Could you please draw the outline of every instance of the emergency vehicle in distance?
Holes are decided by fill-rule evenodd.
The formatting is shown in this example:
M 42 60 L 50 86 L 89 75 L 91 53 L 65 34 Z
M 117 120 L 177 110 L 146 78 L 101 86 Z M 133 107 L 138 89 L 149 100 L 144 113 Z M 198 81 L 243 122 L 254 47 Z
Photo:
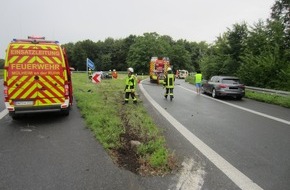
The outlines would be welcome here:
M 170 66 L 170 62 L 168 57 L 152 57 L 150 61 L 149 73 L 150 77 L 150 82 L 152 83 L 154 82 L 158 84 L 163 84 L 163 81 L 165 76 L 167 72 L 167 70 Z
M 57 41 L 48 41 L 43 37 L 28 37 L 28 39 L 14 39 L 7 47 L 4 68 L 4 93 L 5 105 L 13 119 L 17 118 L 18 114 L 26 113 L 47 112 L 60 112 L 65 115 L 69 115 L 70 107 L 72 106 L 73 96 L 71 73 L 65 49 L 61 47 Z

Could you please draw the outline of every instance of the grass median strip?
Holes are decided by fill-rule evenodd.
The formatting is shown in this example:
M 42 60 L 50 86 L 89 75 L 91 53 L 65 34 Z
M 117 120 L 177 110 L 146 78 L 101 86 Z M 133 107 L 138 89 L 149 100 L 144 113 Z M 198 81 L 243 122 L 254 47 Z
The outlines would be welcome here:
M 143 106 L 141 101 L 139 99 L 137 105 L 133 105 L 132 101 L 125 105 L 121 104 L 124 100 L 124 79 L 125 75 L 120 75 L 119 79 L 106 79 L 97 84 L 94 84 L 87 79 L 87 75 L 84 73 L 74 73 L 73 78 L 74 96 L 77 102 L 77 106 L 86 122 L 86 124 L 93 132 L 98 140 L 108 152 L 117 164 L 135 173 L 142 175 L 163 175 L 172 171 L 177 167 L 175 158 L 173 153 L 168 150 L 164 137 L 162 136 L 162 132 L 155 124 Z

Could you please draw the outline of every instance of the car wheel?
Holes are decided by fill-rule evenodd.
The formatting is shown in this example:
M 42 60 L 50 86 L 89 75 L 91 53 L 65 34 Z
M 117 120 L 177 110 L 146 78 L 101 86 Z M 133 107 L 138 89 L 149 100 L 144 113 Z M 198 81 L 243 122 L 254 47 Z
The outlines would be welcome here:
M 204 94 L 205 94 L 205 91 L 203 87 L 201 87 L 201 93 Z
M 214 88 L 212 91 L 212 97 L 215 98 L 217 97 L 216 92 L 216 90 Z

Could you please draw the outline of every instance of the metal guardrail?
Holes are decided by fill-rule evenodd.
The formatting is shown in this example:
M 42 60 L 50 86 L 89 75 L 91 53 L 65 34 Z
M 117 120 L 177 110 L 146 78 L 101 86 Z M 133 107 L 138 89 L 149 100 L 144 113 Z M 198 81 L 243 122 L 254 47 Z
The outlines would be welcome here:
M 253 91 L 254 91 L 270 94 L 274 94 L 282 96 L 290 96 L 290 92 L 288 91 L 275 90 L 262 88 L 248 86 L 244 86 L 246 87 L 246 89 Z

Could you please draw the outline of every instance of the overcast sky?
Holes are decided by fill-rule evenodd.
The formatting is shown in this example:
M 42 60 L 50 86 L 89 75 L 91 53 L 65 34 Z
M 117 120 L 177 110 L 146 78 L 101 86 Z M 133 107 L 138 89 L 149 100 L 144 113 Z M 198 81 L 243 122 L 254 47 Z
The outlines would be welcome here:
M 196 42 L 205 41 L 211 44 L 221 34 L 227 31 L 227 28 L 232 28 L 233 24 L 245 22 L 251 25 L 259 21 L 259 19 L 265 20 L 270 17 L 271 7 L 276 0 L 2 0 L 0 8 L 0 58 L 5 58 L 5 50 L 9 42 L 14 38 L 25 38 L 29 35 L 45 36 L 49 40 L 58 40 L 61 44 L 89 39 L 93 41 L 104 40 L 109 37 L 116 39 L 122 39 L 127 37 L 131 34 L 139 36 L 146 32 L 156 32 L 161 35 L 170 35 L 174 40 L 183 39 Z

